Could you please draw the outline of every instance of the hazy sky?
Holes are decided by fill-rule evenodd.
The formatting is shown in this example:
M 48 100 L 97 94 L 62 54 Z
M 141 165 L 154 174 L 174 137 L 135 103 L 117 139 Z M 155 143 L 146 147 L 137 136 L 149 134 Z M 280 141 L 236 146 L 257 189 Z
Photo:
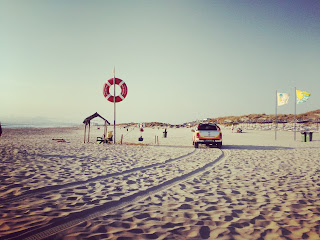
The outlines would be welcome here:
M 294 87 L 311 93 L 311 98 L 306 103 L 297 105 L 297 113 L 319 109 L 320 97 L 320 0 L 299 1 L 295 0 L 239 1 L 169 0 L 147 1 L 123 0 L 108 1 L 96 0 L 0 0 L 0 121 L 8 121 L 19 118 L 43 117 L 81 123 L 85 117 L 97 112 L 113 123 L 113 104 L 107 101 L 102 94 L 102 88 L 105 81 L 113 77 L 112 68 L 116 67 L 116 77 L 123 79 L 128 87 L 128 94 L 124 101 L 117 104 L 117 122 L 146 122 L 153 121 L 177 123 L 210 117 L 256 113 L 275 114 L 275 91 L 290 93 L 289 105 L 278 107 L 278 113 L 294 113 Z

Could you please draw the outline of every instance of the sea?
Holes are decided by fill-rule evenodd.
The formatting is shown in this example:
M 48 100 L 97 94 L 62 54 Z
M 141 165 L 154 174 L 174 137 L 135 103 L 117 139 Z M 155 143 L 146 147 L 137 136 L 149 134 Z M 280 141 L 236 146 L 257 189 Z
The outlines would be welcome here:
M 74 127 L 81 126 L 81 124 L 77 123 L 71 123 L 53 122 L 46 122 L 28 123 L 24 123 L 18 122 L 20 123 L 1 122 L 1 126 L 3 129 L 8 128 L 47 128 L 66 127 Z

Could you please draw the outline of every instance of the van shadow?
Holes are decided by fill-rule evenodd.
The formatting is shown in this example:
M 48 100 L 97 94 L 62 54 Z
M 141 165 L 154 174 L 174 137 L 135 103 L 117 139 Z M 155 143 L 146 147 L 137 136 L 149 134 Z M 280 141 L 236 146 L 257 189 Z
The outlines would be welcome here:
M 223 149 L 230 149 L 247 150 L 284 150 L 295 149 L 291 147 L 271 146 L 264 146 L 246 145 L 225 145 L 224 144 Z

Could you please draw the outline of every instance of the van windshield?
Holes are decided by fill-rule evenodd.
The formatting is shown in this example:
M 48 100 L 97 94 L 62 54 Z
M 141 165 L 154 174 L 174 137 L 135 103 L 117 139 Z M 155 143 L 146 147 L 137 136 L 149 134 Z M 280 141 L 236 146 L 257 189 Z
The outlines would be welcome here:
M 212 124 L 201 124 L 198 126 L 198 130 L 217 130 L 217 126 Z

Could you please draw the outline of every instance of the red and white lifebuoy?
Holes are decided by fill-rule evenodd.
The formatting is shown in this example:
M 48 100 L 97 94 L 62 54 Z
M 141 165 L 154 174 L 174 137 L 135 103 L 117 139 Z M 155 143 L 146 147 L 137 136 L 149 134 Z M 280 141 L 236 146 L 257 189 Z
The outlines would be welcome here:
M 128 91 L 127 86 L 124 81 L 118 78 L 115 78 L 115 84 L 120 86 L 121 90 L 121 91 L 120 95 L 115 97 L 115 102 L 117 103 L 122 101 L 126 96 Z M 114 97 L 110 92 L 110 86 L 114 85 L 114 81 L 113 78 L 110 78 L 104 85 L 103 90 L 103 94 L 105 98 L 107 98 L 108 101 L 113 102 L 114 102 Z

